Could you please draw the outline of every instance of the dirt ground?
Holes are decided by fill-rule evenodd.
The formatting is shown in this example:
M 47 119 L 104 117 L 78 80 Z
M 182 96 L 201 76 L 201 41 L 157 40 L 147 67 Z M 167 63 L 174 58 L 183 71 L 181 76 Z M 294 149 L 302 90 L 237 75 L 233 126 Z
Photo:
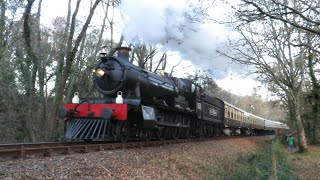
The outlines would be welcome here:
M 310 152 L 308 153 L 301 154 L 296 152 L 288 155 L 288 162 L 292 167 L 294 174 L 301 179 L 320 179 L 320 145 L 315 146 L 315 145 L 311 146 L 307 146 Z
M 246 137 L 223 140 L 169 145 L 157 147 L 139 148 L 123 150 L 117 150 L 96 152 L 92 152 L 85 154 L 62 155 L 53 157 L 39 157 L 31 159 L 0 162 L 0 179 L 193 179 L 219 179 L 219 173 L 222 169 L 226 172 L 233 172 L 233 163 L 241 155 L 251 152 L 260 147 L 263 142 L 272 137 Z M 319 168 L 319 161 L 317 165 Z

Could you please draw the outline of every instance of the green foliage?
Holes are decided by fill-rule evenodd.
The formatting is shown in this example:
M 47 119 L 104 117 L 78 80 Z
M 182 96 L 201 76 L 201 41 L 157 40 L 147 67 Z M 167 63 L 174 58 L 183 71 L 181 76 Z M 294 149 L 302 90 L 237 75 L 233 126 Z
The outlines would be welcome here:
M 278 179 L 296 179 L 298 178 L 294 176 L 292 172 L 292 168 L 290 164 L 289 165 L 287 158 L 288 160 L 288 155 L 285 150 L 284 152 L 283 150 L 287 148 L 277 140 L 276 142 L 275 140 L 275 145 L 272 149 L 276 156 L 277 162 L 277 175 Z
M 276 155 L 277 171 L 277 179 L 298 179 L 292 175 L 292 171 L 290 166 L 287 162 L 287 154 L 283 151 L 286 147 L 281 144 L 278 140 L 268 141 L 263 148 L 257 150 L 253 153 L 246 155 L 240 155 L 239 159 L 234 164 L 234 170 L 231 174 L 226 172 L 223 169 L 220 173 L 221 179 L 239 180 L 258 179 L 268 179 L 271 171 L 271 158 L 273 151 Z M 272 145 L 274 142 L 274 146 Z

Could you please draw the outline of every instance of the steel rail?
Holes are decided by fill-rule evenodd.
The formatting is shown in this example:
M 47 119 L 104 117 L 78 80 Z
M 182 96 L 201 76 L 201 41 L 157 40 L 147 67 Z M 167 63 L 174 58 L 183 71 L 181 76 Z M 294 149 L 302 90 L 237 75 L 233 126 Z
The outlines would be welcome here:
M 77 145 L 86 143 L 84 142 L 40 142 L 38 143 L 22 143 L 4 144 L 0 144 L 0 150 L 7 149 L 17 149 L 32 148 L 49 147 L 53 146 L 53 147 L 69 145 Z
M 198 142 L 212 140 L 223 140 L 233 138 L 237 138 L 246 137 L 248 136 L 218 136 L 210 138 L 188 139 L 167 140 L 157 141 L 147 141 L 131 142 L 123 143 L 89 142 L 67 142 L 63 143 L 63 142 L 52 143 L 48 142 L 44 143 L 38 143 L 32 144 L 33 143 L 14 144 L 0 144 L 0 161 L 5 161 L 9 160 L 13 158 L 20 158 L 25 159 L 32 155 L 37 155 L 50 156 L 62 154 L 81 153 L 86 153 L 94 151 L 112 150 L 119 149 L 138 148 L 158 146 L 181 143 Z

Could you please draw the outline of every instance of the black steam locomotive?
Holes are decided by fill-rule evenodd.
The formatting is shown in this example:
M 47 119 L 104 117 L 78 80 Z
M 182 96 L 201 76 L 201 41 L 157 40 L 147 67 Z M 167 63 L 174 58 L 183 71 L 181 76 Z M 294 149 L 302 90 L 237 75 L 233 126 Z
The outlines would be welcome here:
M 129 62 L 129 48 L 122 47 L 117 49 L 117 57 L 107 57 L 105 52 L 100 53 L 100 61 L 94 70 L 93 81 L 95 86 L 98 91 L 103 94 L 104 98 L 80 98 L 74 97 L 74 103 L 66 104 L 60 109 L 59 116 L 65 118 L 65 138 L 72 140 L 90 140 L 103 141 L 107 140 L 125 142 L 129 139 L 149 140 L 154 139 L 171 139 L 197 137 L 208 137 L 216 135 L 229 134 L 242 134 L 246 135 L 271 133 L 277 130 L 287 128 L 285 124 L 264 119 L 246 112 L 218 98 L 211 97 L 204 94 L 201 87 L 189 80 L 181 78 L 177 78 L 166 75 L 159 75 L 140 68 L 134 65 Z

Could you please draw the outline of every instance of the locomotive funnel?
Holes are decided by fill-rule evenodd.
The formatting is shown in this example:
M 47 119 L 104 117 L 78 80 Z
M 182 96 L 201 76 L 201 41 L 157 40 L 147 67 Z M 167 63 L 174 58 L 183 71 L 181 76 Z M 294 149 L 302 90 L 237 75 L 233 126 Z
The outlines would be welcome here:
M 116 47 L 117 54 L 118 52 L 117 57 L 118 57 L 125 60 L 129 61 L 129 53 L 131 50 L 131 48 L 127 47 L 118 47 L 117 49 Z

